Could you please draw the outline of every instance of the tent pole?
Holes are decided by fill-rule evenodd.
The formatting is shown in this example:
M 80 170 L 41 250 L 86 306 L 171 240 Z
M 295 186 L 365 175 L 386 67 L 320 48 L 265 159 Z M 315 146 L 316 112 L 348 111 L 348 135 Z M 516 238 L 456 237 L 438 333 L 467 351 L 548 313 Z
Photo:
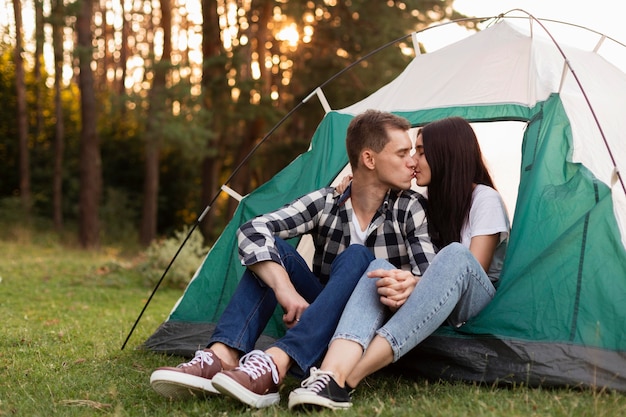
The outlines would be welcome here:
M 306 102 L 304 101 L 299 103 L 278 122 L 253 148 L 233 171 L 225 182 L 223 186 L 219 188 L 217 192 L 198 218 L 189 231 L 187 235 L 177 250 L 155 286 L 134 323 L 125 340 L 121 348 L 123 350 L 143 315 L 148 306 L 161 284 L 174 262 L 192 234 L 208 213 L 212 206 L 219 196 L 224 186 L 226 186 L 256 151 L 262 143 L 266 141 L 275 130 L 281 125 L 298 109 Z

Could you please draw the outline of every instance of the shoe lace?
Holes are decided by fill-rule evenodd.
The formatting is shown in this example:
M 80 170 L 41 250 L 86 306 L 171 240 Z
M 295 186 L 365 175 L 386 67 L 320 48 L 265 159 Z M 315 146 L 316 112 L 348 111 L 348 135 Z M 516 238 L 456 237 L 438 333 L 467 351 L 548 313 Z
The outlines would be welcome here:
M 179 367 L 183 368 L 184 367 L 194 366 L 199 363 L 201 368 L 203 368 L 204 364 L 212 365 L 214 361 L 212 353 L 210 351 L 198 350 L 195 354 L 194 358 L 189 362 L 180 364 Z
M 310 376 L 301 382 L 301 387 L 308 389 L 316 393 L 318 393 L 322 390 L 327 386 L 331 379 L 334 379 L 334 375 L 331 371 L 326 371 L 313 367 L 310 372 Z
M 273 382 L 278 385 L 279 379 L 279 374 L 275 364 L 271 358 L 271 356 L 260 350 L 255 350 L 243 356 L 240 360 L 238 369 L 244 372 L 256 380 L 261 376 L 269 372 L 271 373 Z

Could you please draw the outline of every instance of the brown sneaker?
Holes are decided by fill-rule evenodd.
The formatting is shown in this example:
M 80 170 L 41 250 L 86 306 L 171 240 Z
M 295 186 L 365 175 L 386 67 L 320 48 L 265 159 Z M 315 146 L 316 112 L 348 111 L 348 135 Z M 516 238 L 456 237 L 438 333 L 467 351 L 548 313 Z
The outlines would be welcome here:
M 150 380 L 150 384 L 155 391 L 164 396 L 173 399 L 187 398 L 198 395 L 219 394 L 212 384 L 212 378 L 223 369 L 220 359 L 209 349 L 197 350 L 195 356 L 190 362 L 180 364 L 176 367 L 163 367 L 159 368 L 152 373 Z
M 213 387 L 221 393 L 229 396 L 253 407 L 261 408 L 273 405 L 280 401 L 278 390 L 279 375 L 275 364 L 271 356 L 259 350 L 254 350 L 241 358 L 238 367 L 233 370 L 220 372 L 214 376 L 212 381 Z

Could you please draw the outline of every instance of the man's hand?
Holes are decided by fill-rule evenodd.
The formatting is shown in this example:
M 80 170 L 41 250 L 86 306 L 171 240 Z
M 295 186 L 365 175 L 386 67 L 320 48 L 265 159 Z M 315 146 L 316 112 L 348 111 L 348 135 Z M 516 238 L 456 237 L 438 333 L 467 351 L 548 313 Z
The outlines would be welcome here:
M 310 305 L 296 290 L 283 266 L 273 261 L 263 261 L 247 267 L 267 284 L 274 292 L 277 301 L 284 310 L 283 321 L 288 328 L 290 328 L 296 325 L 305 309 Z
M 295 289 L 291 284 L 289 287 L 285 285 L 273 290 L 278 302 L 282 307 L 285 313 L 284 313 L 282 318 L 285 325 L 289 328 L 295 326 L 298 322 L 305 309 L 308 308 L 309 304 Z
M 380 278 L 376 284 L 381 303 L 387 306 L 394 312 L 402 306 L 406 301 L 419 281 L 419 277 L 414 276 L 411 272 L 397 269 L 390 270 L 378 269 L 368 273 L 368 277 L 373 278 Z

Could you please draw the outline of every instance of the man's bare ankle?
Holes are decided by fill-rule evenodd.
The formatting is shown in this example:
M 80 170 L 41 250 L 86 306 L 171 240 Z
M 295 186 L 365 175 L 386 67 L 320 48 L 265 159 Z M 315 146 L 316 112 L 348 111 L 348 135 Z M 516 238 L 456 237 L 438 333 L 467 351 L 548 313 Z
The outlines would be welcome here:
M 281 349 L 276 347 L 271 347 L 264 352 L 271 356 L 278 370 L 279 374 L 280 381 L 282 381 L 293 361 L 289 355 Z
M 220 360 L 223 368 L 227 370 L 232 369 L 238 366 L 239 358 L 239 352 L 221 343 L 215 343 L 209 347 Z

